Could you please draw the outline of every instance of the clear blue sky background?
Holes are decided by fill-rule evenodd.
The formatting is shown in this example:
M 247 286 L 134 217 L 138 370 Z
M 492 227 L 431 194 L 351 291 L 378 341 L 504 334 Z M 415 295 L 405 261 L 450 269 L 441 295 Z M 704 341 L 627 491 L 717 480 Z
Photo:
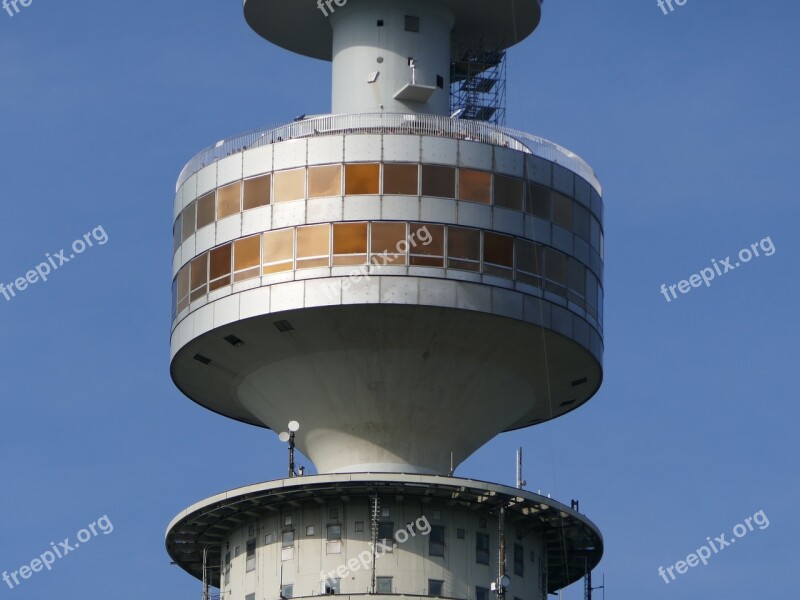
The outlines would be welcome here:
M 456 474 L 513 484 L 515 447 L 525 446 L 527 486 L 568 502 L 573 497 L 604 532 L 607 551 L 596 575 L 606 574 L 609 600 L 796 597 L 799 422 L 797 383 L 798 195 L 800 8 L 796 2 L 690 1 L 665 17 L 654 0 L 546 1 L 541 30 L 510 53 L 508 124 L 557 141 L 590 161 L 603 182 L 606 207 L 606 353 L 604 385 L 592 402 L 556 422 L 498 437 L 465 463 Z M 14 570 L 106 513 L 114 526 L 113 534 L 98 537 L 12 591 L 0 582 L 0 599 L 195 598 L 201 585 L 169 562 L 163 543 L 164 528 L 177 511 L 215 492 L 283 475 L 286 454 L 274 434 L 227 420 L 197 407 L 173 388 L 168 371 L 172 199 L 176 177 L 191 155 L 224 136 L 329 109 L 329 64 L 288 55 L 260 39 L 244 24 L 240 3 L 180 0 L 129 2 L 36 0 L 13 18 L 0 11 L 0 281 L 8 283 L 99 224 L 109 233 L 109 243 L 89 250 L 9 303 L 0 297 L 0 570 Z M 658 291 L 769 235 L 776 254 L 758 259 L 668 304 Z M 656 568 L 670 565 L 761 509 L 771 521 L 667 586 Z M 582 598 L 578 584 L 563 594 L 569 600 Z

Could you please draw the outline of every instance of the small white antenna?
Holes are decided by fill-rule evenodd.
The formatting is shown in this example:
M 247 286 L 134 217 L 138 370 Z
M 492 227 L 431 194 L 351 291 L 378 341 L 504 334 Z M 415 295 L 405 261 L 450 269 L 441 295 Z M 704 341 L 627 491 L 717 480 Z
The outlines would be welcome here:
M 517 489 L 522 489 L 527 483 L 522 477 L 522 447 L 517 449 L 516 472 L 516 485 Z

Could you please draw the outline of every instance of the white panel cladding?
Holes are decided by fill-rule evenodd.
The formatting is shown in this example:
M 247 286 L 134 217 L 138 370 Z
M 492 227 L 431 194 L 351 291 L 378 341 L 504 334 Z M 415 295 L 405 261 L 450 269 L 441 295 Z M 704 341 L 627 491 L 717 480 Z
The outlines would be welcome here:
M 269 230 L 271 226 L 272 218 L 272 206 L 264 206 L 258 208 L 247 210 L 242 213 L 242 235 L 246 236 Z
M 343 217 L 345 221 L 378 220 L 381 218 L 381 207 L 380 196 L 350 196 L 344 198 Z
M 183 195 L 185 188 L 185 183 L 178 191 L 174 197 L 173 206 L 173 224 L 184 207 L 183 202 Z
M 328 136 L 319 136 L 308 139 L 308 165 L 314 165 L 337 163 L 341 163 L 344 159 L 344 136 L 340 135 L 332 135 Z
M 172 265 L 172 277 L 174 278 L 179 270 L 183 266 L 182 255 L 181 250 L 179 249 L 173 254 Z
M 465 141 L 460 141 L 458 145 L 459 149 L 458 165 L 463 167 L 488 171 L 492 171 L 493 161 L 493 147 L 489 144 Z
M 500 315 L 515 319 L 522 320 L 524 312 L 523 309 L 523 295 L 519 292 L 501 289 L 494 287 L 492 289 L 492 312 L 496 315 Z
M 328 267 L 317 267 L 313 268 L 298 269 L 295 273 L 295 280 L 300 281 L 310 279 L 319 279 L 328 278 L 331 273 L 331 269 Z
M 217 164 L 216 162 L 200 170 L 197 175 L 197 196 L 201 196 L 217 187 Z
M 354 135 L 345 135 L 345 162 L 378 162 L 381 160 L 382 148 L 382 135 Z
M 307 208 L 306 223 L 334 222 L 343 220 L 344 209 L 343 208 L 343 197 L 329 197 L 327 198 L 314 198 L 307 201 Z
M 221 220 L 217 221 L 216 234 L 216 246 L 236 239 L 242 236 L 242 222 L 241 213 L 225 218 Z
M 575 198 L 578 202 L 591 209 L 591 185 L 581 177 L 576 175 L 575 178 Z
M 552 180 L 552 163 L 547 160 L 531 154 L 526 155 L 526 175 L 528 179 L 537 183 L 547 186 L 551 186 Z
M 262 287 L 246 291 L 239 294 L 240 299 L 239 308 L 240 314 L 239 319 L 245 319 L 267 313 L 270 309 L 271 299 L 271 287 Z
M 420 280 L 419 289 L 419 298 L 420 304 L 424 305 L 439 306 L 452 308 L 457 306 L 457 288 L 459 284 L 453 281 L 445 281 L 434 279 L 425 278 Z
M 243 153 L 243 177 L 247 178 L 269 172 L 273 170 L 273 145 L 265 145 L 248 150 Z
M 402 277 L 383 277 L 380 281 L 380 302 L 384 304 L 390 304 L 394 303 L 401 304 L 418 304 L 419 286 L 419 280 Z
M 210 305 L 215 301 L 230 295 L 232 292 L 232 286 L 228 285 L 213 291 L 208 294 L 208 299 Z
M 181 189 L 183 190 L 182 199 L 182 209 L 189 205 L 193 201 L 197 198 L 197 191 L 198 173 L 191 175 L 184 184 Z
M 304 200 L 285 202 L 273 205 L 272 210 L 272 222 L 271 229 L 278 229 L 289 226 L 300 225 L 305 224 L 306 204 Z
M 458 202 L 458 224 L 461 225 L 488 229 L 492 229 L 492 207 L 487 205 L 467 202 Z
M 270 308 L 271 314 L 303 307 L 304 297 L 305 282 L 301 281 L 290 282 L 273 285 L 271 289 Z
M 568 169 L 558 164 L 553 164 L 553 188 L 571 197 L 574 196 L 574 173 Z
M 341 300 L 342 280 L 338 278 L 329 278 L 309 280 L 305 282 L 305 294 L 304 307 L 310 307 L 327 306 L 340 304 Z
M 243 168 L 243 156 L 240 152 L 223 159 L 218 162 L 217 177 L 217 185 L 220 186 L 236 181 L 242 178 Z
M 495 171 L 499 173 L 509 175 L 520 178 L 524 176 L 524 163 L 525 155 L 523 152 L 502 147 L 494 146 L 495 164 Z
M 523 301 L 523 305 L 524 313 L 523 317 L 526 322 L 546 327 L 550 327 L 550 304 L 541 299 L 528 296 L 524 296 Z
M 420 162 L 421 154 L 421 137 L 410 135 L 384 135 L 383 146 L 383 160 L 389 162 L 411 162 L 416 163 Z
M 381 204 L 381 219 L 387 220 L 416 221 L 420 221 L 420 198 L 415 196 L 383 196 Z
M 247 280 L 243 281 L 234 283 L 231 287 L 231 293 L 238 293 L 257 288 L 261 286 L 261 282 L 260 278 L 254 278 Z
M 562 334 L 570 338 L 573 336 L 573 319 L 575 318 L 573 314 L 567 310 L 558 306 L 551 306 L 551 328 L 557 332 Z
M 514 288 L 514 284 L 512 280 L 492 275 L 482 275 L 482 282 L 487 285 L 503 288 L 512 289 Z
M 490 313 L 492 306 L 492 299 L 491 288 L 483 285 L 467 283 L 459 283 L 457 286 L 457 308 Z
M 421 202 L 420 221 L 430 221 L 438 223 L 455 223 L 457 216 L 457 204 L 455 200 L 429 197 L 422 197 Z
M 550 221 L 544 220 L 537 217 L 532 217 L 532 223 L 533 227 L 531 232 L 526 225 L 526 236 L 542 244 L 551 245 L 551 225 Z
M 181 246 L 180 250 L 182 255 L 182 262 L 185 263 L 195 256 L 196 256 L 195 249 L 195 239 L 197 235 L 193 234 L 187 238 L 187 239 Z
M 178 345 L 180 349 L 187 344 L 193 339 L 194 317 L 194 313 L 189 313 L 179 324 L 176 330 L 178 341 L 179 339 Z
M 570 255 L 574 254 L 573 245 L 573 236 L 572 232 L 566 230 L 556 225 L 552 225 L 552 246 Z
M 599 361 L 602 367 L 603 357 L 603 344 L 602 339 L 599 334 L 595 329 L 590 329 L 590 350 L 594 357 Z
M 458 144 L 457 140 L 446 138 L 422 136 L 422 163 L 428 164 L 456 165 L 458 157 Z
M 376 304 L 380 302 L 381 284 L 381 278 L 370 276 L 358 276 L 342 280 L 341 289 L 341 300 L 342 304 Z
M 274 170 L 282 170 L 305 166 L 307 154 L 307 143 L 305 139 L 299 139 L 280 142 L 274 145 L 274 158 L 273 160 Z
M 525 216 L 523 213 L 500 207 L 493 207 L 493 231 L 508 233 L 517 236 L 523 236 L 525 228 Z
M 214 327 L 216 328 L 240 320 L 240 294 L 235 294 L 213 302 L 214 312 Z
M 446 277 L 453 280 L 479 283 L 482 282 L 482 275 L 479 273 L 472 272 L 455 269 L 448 269 L 446 273 Z
M 213 305 L 206 305 L 194 312 L 193 329 L 193 336 L 197 337 L 213 329 L 214 325 L 214 306 Z
M 195 235 L 195 255 L 199 255 L 215 246 L 217 244 L 216 239 L 216 224 L 212 223 L 200 229 Z

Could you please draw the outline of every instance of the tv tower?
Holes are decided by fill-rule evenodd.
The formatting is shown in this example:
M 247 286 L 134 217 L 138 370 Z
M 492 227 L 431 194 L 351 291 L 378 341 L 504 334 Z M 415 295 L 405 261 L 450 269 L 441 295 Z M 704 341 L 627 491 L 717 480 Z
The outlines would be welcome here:
M 547 140 L 503 126 L 505 50 L 528 37 L 540 23 L 540 0 L 244 0 L 244 17 L 255 33 L 288 51 L 332 62 L 332 113 L 304 116 L 281 126 L 222 140 L 194 157 L 179 176 L 175 201 L 171 375 L 177 387 L 196 403 L 224 416 L 280 433 L 291 449 L 288 477 L 216 494 L 180 512 L 167 527 L 166 545 L 173 562 L 202 581 L 205 600 L 215 588 L 223 600 L 272 600 L 323 595 L 427 596 L 471 600 L 540 600 L 586 575 L 600 562 L 604 543 L 597 527 L 573 506 L 524 490 L 520 472 L 514 487 L 453 476 L 454 468 L 497 434 L 555 419 L 585 403 L 598 390 L 602 377 L 603 248 L 601 187 L 592 169 L 576 155 Z M 253 452 L 226 438 L 208 448 L 236 460 Z M 295 446 L 314 464 L 317 474 L 307 474 L 293 463 Z M 273 83 L 286 88 L 299 79 Z

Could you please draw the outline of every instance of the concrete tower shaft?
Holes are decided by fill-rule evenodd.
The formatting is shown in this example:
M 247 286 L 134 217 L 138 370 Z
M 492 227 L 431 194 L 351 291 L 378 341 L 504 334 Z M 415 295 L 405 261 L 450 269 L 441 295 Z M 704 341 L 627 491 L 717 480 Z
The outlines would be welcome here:
M 293 0 L 245 0 L 244 8 L 246 20 L 254 30 L 272 43 L 297 53 L 333 62 L 332 113 L 337 114 L 367 112 L 447 114 L 451 64 L 453 48 L 461 47 L 468 41 L 495 50 L 506 49 L 530 35 L 539 23 L 541 11 L 539 0 L 501 0 L 494 2 L 471 0 L 327 0 L 300 2 Z

